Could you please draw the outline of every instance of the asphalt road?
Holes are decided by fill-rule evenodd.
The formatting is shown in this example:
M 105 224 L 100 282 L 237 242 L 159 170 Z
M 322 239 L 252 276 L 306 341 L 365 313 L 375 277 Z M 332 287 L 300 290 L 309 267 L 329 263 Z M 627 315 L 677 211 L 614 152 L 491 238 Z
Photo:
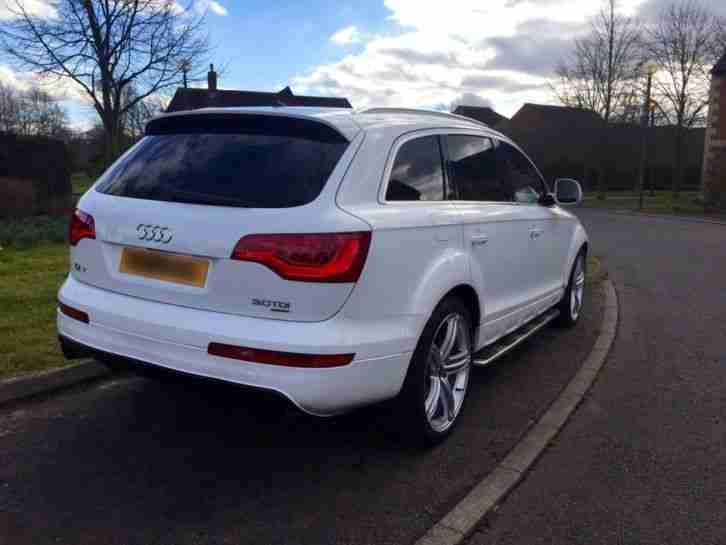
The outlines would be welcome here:
M 549 405 L 589 353 L 599 328 L 603 302 L 588 290 L 589 303 L 577 328 L 570 330 L 546 329 L 494 367 L 475 370 L 467 407 L 457 430 L 447 443 L 427 452 L 411 448 L 398 438 L 387 407 L 370 408 L 336 419 L 322 420 L 304 416 L 280 400 L 226 386 L 190 380 L 167 382 L 125 377 L 82 387 L 43 399 L 0 409 L 0 544 L 190 544 L 195 543 L 316 544 L 410 544 L 436 522 L 503 458 L 537 416 Z
M 614 348 L 592 390 L 553 445 L 545 453 L 528 476 L 492 516 L 487 517 L 469 541 L 469 545 L 561 543 L 606 544 L 726 544 L 726 226 L 584 211 L 579 214 L 591 235 L 593 252 L 604 257 L 619 294 L 620 322 Z

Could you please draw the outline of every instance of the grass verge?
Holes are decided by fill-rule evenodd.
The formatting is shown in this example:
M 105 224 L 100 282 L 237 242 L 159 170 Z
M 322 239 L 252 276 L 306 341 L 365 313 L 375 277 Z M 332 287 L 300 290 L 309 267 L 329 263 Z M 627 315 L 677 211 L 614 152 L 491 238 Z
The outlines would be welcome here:
M 56 327 L 57 292 L 68 271 L 68 249 L 66 244 L 47 244 L 31 249 L 20 250 L 13 248 L 6 248 L 0 252 L 0 344 L 0 379 L 61 366 L 67 364 L 58 347 Z
M 596 193 L 587 193 L 582 203 L 582 207 L 631 211 L 639 211 L 646 213 L 683 215 L 717 219 L 724 219 L 724 216 L 706 212 L 699 192 L 691 191 L 682 191 L 678 199 L 673 199 L 672 191 L 656 191 L 652 196 L 649 191 L 644 191 L 643 210 L 638 210 L 639 197 L 637 192 L 629 191 L 609 192 L 605 200 L 598 199 Z
M 601 282 L 608 276 L 602 265 L 600 259 L 588 254 L 586 266 L 586 279 L 588 284 L 596 284 Z

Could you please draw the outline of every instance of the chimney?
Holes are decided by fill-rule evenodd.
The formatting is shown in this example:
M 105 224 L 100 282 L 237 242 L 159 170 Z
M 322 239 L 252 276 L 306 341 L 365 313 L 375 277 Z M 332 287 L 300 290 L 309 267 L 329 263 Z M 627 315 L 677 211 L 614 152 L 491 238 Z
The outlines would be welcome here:
M 217 91 L 217 81 L 218 79 L 217 74 L 214 70 L 214 65 L 210 63 L 210 69 L 208 73 L 208 89 L 211 91 Z

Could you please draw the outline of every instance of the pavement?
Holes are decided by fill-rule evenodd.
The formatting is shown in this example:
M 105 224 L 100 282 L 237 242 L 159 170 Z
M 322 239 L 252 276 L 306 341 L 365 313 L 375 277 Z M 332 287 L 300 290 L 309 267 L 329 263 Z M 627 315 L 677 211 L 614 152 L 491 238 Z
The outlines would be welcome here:
M 414 542 L 456 505 L 469 491 L 496 467 L 558 395 L 588 355 L 598 334 L 603 312 L 601 294 L 590 288 L 581 322 L 572 331 L 548 327 L 493 367 L 475 370 L 465 412 L 454 435 L 445 444 L 428 451 L 412 448 L 399 438 L 387 406 L 372 407 L 338 418 L 324 420 L 308 417 L 277 398 L 229 386 L 186 379 L 161 382 L 127 375 L 86 384 L 55 394 L 0 407 L 0 544 L 212 544 L 223 543 L 288 544 L 398 544 Z
M 593 253 L 603 256 L 618 292 L 620 307 L 618 334 L 603 371 L 572 419 L 525 479 L 496 510 L 485 518 L 468 541 L 468 545 L 564 543 L 587 544 L 713 544 L 726 542 L 726 226 L 583 210 L 578 212 L 591 237 Z

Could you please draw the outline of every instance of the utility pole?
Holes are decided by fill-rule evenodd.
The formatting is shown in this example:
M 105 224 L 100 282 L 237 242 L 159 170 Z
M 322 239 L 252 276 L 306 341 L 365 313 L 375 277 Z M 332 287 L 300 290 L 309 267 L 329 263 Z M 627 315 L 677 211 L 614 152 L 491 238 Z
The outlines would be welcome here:
M 655 136 L 655 111 L 658 106 L 658 104 L 655 100 L 651 99 L 650 104 L 650 129 L 648 130 L 649 136 L 648 141 L 651 151 L 653 148 L 653 143 Z M 650 172 L 650 178 L 648 179 L 650 188 L 650 196 L 655 198 L 655 177 L 652 170 Z
M 653 76 L 657 70 L 657 66 L 652 62 L 646 62 L 643 66 L 643 70 L 647 77 L 647 81 L 645 98 L 641 116 L 641 152 L 639 173 L 638 186 L 639 199 L 638 204 L 638 210 L 642 210 L 643 206 L 644 180 L 647 161 L 648 128 L 650 115 L 650 109 L 652 81 Z

